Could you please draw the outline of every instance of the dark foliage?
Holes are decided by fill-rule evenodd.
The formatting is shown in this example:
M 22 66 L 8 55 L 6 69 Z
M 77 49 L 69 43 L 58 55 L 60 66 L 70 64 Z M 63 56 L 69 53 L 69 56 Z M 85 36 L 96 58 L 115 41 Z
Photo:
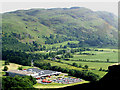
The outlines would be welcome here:
M 31 76 L 18 76 L 16 75 L 15 77 L 11 77 L 7 76 L 6 78 L 2 78 L 2 88 L 3 90 L 7 90 L 10 89 L 11 90 L 17 88 L 22 88 L 20 89 L 25 88 L 29 88 L 27 89 L 33 88 L 33 85 L 37 83 L 35 78 L 34 78 Z

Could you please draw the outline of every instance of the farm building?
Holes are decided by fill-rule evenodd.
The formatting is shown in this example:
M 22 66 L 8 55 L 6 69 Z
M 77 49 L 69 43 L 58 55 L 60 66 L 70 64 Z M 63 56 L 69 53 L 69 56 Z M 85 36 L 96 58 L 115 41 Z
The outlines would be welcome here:
M 30 75 L 37 79 L 40 79 L 42 77 L 47 77 L 45 76 L 49 77 L 53 75 L 58 75 L 62 72 L 60 72 L 49 70 L 42 70 L 35 68 L 28 68 L 30 69 L 18 70 L 11 70 L 6 72 L 6 76 L 7 75 L 14 77 L 15 75 L 26 76 L 26 75 L 30 76 Z

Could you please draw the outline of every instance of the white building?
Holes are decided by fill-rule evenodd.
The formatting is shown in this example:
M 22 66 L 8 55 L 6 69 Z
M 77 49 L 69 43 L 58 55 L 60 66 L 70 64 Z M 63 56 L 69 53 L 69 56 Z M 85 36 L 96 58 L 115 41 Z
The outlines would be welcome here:
M 49 70 L 42 70 L 35 68 L 28 68 L 30 69 L 22 70 L 11 70 L 6 72 L 7 74 L 8 75 L 14 77 L 15 75 L 26 76 L 26 75 L 29 76 L 31 75 L 32 76 L 35 78 L 45 77 L 46 76 L 58 75 L 62 72 L 60 72 Z

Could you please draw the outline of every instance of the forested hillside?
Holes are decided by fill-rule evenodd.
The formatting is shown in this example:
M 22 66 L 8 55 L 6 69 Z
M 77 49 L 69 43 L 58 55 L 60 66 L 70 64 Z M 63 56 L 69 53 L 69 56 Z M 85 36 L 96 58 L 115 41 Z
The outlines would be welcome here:
M 45 44 L 50 44 L 61 43 L 65 41 L 79 41 L 78 46 L 81 47 L 90 46 L 99 47 L 112 46 L 116 47 L 117 45 L 117 16 L 116 16 L 111 13 L 105 12 L 99 11 L 101 12 L 95 12 L 89 9 L 81 7 L 72 7 L 70 8 L 63 8 L 43 9 L 35 9 L 23 10 L 19 10 L 2 14 L 2 31 L 3 49 L 19 50 L 28 51 L 33 51 L 42 50 L 46 49 Z

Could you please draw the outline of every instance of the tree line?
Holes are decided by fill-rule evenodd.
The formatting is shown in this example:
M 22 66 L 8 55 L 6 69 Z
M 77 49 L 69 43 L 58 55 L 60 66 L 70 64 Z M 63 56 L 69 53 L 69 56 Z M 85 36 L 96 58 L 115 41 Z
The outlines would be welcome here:
M 2 50 L 2 59 L 8 62 L 5 63 L 9 62 L 16 63 L 22 65 L 30 66 L 31 64 L 31 60 L 38 60 L 47 59 L 49 57 L 48 54 L 36 54 L 26 53 L 21 51 L 7 50 Z
M 91 72 L 87 71 L 83 70 L 85 71 L 81 71 L 72 69 L 64 68 L 57 66 L 51 66 L 51 64 L 49 63 L 44 63 L 37 61 L 35 61 L 34 64 L 34 66 L 36 66 L 42 69 L 47 69 L 55 71 L 59 71 L 64 73 L 68 73 L 69 75 L 73 76 L 84 79 L 85 80 L 91 81 L 95 81 L 99 80 L 100 77 L 97 75 Z M 87 66 L 84 67 L 89 68 Z

